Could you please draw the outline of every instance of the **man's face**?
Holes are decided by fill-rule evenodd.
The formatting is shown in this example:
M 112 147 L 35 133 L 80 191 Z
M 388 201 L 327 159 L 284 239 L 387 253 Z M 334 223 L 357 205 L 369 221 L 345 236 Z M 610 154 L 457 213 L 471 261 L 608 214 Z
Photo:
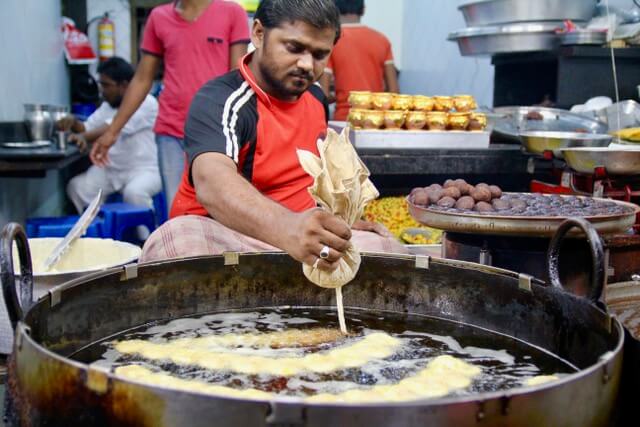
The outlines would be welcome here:
M 260 21 L 255 21 L 253 31 L 252 40 L 256 48 L 256 54 L 259 68 L 263 78 L 275 96 L 282 99 L 295 99 L 308 89 L 311 84 L 318 80 L 323 73 L 334 45 L 335 35 L 335 29 L 331 28 L 319 29 L 301 21 L 281 24 L 279 27 L 265 30 Z
M 115 108 L 119 108 L 126 90 L 127 84 L 125 83 L 118 83 L 106 75 L 101 73 L 99 76 L 99 84 L 101 92 L 103 98 L 111 107 Z

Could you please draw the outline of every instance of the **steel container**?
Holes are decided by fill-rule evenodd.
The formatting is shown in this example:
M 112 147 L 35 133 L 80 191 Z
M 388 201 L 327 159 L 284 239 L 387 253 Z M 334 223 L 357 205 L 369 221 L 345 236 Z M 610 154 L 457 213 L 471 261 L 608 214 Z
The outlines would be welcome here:
M 567 19 L 575 21 L 588 21 L 594 16 L 597 0 L 524 0 L 482 0 L 465 3 L 458 8 L 463 13 L 467 26 L 481 26 L 530 21 L 561 21 Z
M 34 142 L 51 140 L 53 133 L 54 123 L 48 108 L 48 106 L 40 104 L 24 104 L 25 113 L 24 116 L 24 120 L 30 139 Z
M 367 427 L 397 425 L 504 426 L 605 426 L 611 424 L 621 376 L 623 336 L 621 324 L 587 300 L 554 288 L 547 288 L 528 276 L 476 264 L 418 256 L 397 256 L 365 254 L 357 278 L 343 289 L 345 304 L 367 310 L 379 310 L 435 316 L 514 337 L 550 352 L 577 366 L 579 370 L 554 382 L 542 385 L 478 394 L 388 404 L 318 404 L 280 399 L 251 401 L 159 387 L 122 378 L 96 365 L 81 363 L 69 357 L 80 349 L 133 327 L 156 321 L 240 308 L 296 306 L 301 307 L 332 307 L 334 294 L 305 280 L 300 264 L 283 253 L 241 254 L 183 259 L 116 268 L 79 279 L 52 290 L 32 306 L 17 294 L 12 273 L 11 240 L 17 240 L 22 268 L 22 289 L 29 286 L 29 259 L 26 239 L 19 226 L 12 224 L 3 231 L 1 264 L 3 292 L 16 333 L 14 351 L 10 359 L 8 387 L 9 402 L 8 421 L 12 425 L 192 426 L 313 426 L 342 425 Z
M 480 27 L 470 27 L 453 32 L 449 35 L 448 40 L 457 42 L 462 56 L 485 55 L 491 55 L 503 53 L 543 51 L 556 50 L 559 45 L 559 38 L 555 31 L 561 27 L 562 23 L 531 22 L 533 23 L 521 23 L 498 26 Z

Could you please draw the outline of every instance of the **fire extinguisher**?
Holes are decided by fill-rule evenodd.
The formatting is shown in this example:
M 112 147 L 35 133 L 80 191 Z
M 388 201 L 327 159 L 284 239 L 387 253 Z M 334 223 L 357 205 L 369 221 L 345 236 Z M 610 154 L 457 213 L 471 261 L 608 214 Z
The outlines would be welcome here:
M 111 57 L 115 56 L 115 31 L 114 22 L 109 18 L 109 14 L 105 13 L 98 23 L 98 52 L 100 61 L 103 61 Z

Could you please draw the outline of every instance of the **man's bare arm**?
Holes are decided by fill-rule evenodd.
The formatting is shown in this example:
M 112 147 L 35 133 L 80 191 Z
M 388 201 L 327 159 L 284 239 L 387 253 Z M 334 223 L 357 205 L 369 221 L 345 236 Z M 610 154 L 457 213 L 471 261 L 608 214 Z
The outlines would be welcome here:
M 323 246 L 327 245 L 331 248 L 329 258 L 318 262 L 319 269 L 331 270 L 337 268 L 338 262 L 350 245 L 349 241 L 351 234 L 349 227 L 344 221 L 320 209 L 315 209 L 299 213 L 293 212 L 264 196 L 247 181 L 238 174 L 236 164 L 228 157 L 220 153 L 203 153 L 194 160 L 192 170 L 194 184 L 198 200 L 216 221 L 230 228 L 270 244 L 283 250 L 299 261 L 311 265 L 315 263 Z
M 394 63 L 389 63 L 384 65 L 384 75 L 385 85 L 388 92 L 395 93 L 399 93 L 399 86 L 398 82 L 397 73 Z
M 136 69 L 134 76 L 127 89 L 121 104 L 108 129 L 95 143 L 92 148 L 90 156 L 93 163 L 100 166 L 105 166 L 108 162 L 108 150 L 116 142 L 120 132 L 129 120 L 138 109 L 146 97 L 149 92 L 156 74 L 162 62 L 161 58 L 150 54 L 143 54 L 142 58 Z

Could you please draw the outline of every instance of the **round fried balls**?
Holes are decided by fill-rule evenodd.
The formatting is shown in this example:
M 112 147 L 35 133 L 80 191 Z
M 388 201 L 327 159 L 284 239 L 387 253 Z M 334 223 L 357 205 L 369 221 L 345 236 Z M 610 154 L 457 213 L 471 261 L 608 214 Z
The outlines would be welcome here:
M 456 203 L 456 200 L 451 197 L 447 196 L 444 196 L 438 201 L 437 205 L 441 207 L 448 208 L 454 207 Z

